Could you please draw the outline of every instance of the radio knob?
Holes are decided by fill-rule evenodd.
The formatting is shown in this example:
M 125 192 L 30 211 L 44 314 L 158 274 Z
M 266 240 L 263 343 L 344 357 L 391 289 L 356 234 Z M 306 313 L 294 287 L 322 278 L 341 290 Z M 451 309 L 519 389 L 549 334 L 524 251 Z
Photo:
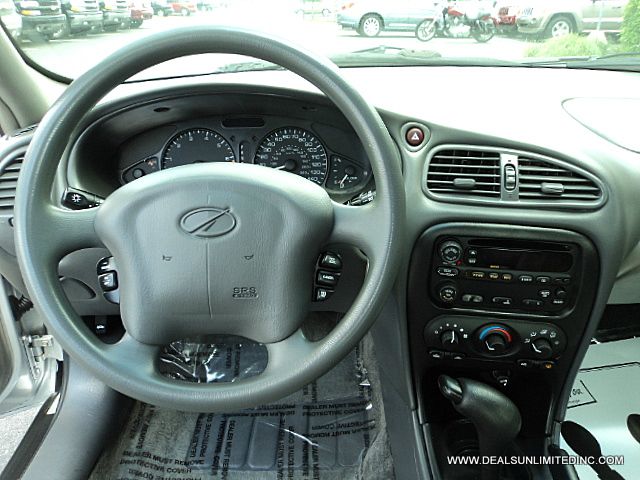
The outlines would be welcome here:
M 540 338 L 535 340 L 531 343 L 531 347 L 533 352 L 538 358 L 547 359 L 551 357 L 553 353 L 553 349 L 551 344 L 548 339 Z
M 457 297 L 457 289 L 455 284 L 445 284 L 440 287 L 438 291 L 438 296 L 441 301 L 448 304 L 453 303 Z
M 491 355 L 498 355 L 506 351 L 512 343 L 513 338 L 509 330 L 505 327 L 498 325 L 491 325 L 481 329 L 479 336 L 479 340 L 481 341 L 486 352 Z
M 462 258 L 462 254 L 463 250 L 462 245 L 458 242 L 453 240 L 449 240 L 442 243 L 439 248 L 439 254 L 441 259 L 446 262 L 452 263 L 456 262 Z
M 448 346 L 455 345 L 459 343 L 459 340 L 457 332 L 453 330 L 444 330 L 440 336 L 440 340 L 443 346 Z

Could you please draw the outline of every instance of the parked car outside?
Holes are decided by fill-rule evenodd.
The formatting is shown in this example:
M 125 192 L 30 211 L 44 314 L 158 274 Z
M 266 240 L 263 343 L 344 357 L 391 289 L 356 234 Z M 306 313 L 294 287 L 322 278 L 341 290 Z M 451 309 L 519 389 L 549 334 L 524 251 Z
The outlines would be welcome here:
M 183 0 L 179 0 L 177 1 L 173 1 L 169 3 L 172 9 L 172 13 L 184 16 L 188 16 L 196 12 L 197 10 L 195 2 Z
M 167 16 L 173 14 L 173 9 L 169 4 L 167 0 L 152 0 L 151 5 L 154 15 L 161 16 Z
M 429 1 L 409 0 L 399 0 L 392 2 L 385 0 L 355 0 L 342 5 L 337 15 L 337 22 L 344 29 L 355 29 L 361 36 L 374 37 L 385 31 L 407 31 L 414 32 L 419 24 L 427 18 L 433 18 L 436 12 L 433 3 Z
M 598 30 L 603 32 L 620 33 L 624 12 L 628 0 L 567 0 L 560 2 L 556 0 L 531 0 L 520 8 L 517 20 L 518 31 L 524 34 L 548 37 L 559 37 L 574 33 L 590 32 Z
M 32 41 L 37 42 L 49 40 L 64 33 L 66 21 L 66 17 L 62 12 L 61 5 L 59 0 L 23 0 L 15 2 L 16 8 L 18 13 L 21 17 L 22 23 L 22 36 Z
M 144 21 L 152 19 L 154 12 L 149 2 L 142 0 L 133 0 L 130 4 L 131 17 L 130 18 L 130 28 L 138 28 L 142 25 Z
M 128 0 L 101 0 L 101 4 L 100 4 L 103 15 L 103 26 L 105 30 L 116 30 L 120 27 L 127 26 L 130 20 L 130 12 Z
M 62 10 L 66 17 L 65 33 L 76 33 L 102 30 L 103 24 L 103 13 L 101 12 L 98 0 L 62 0 Z
M 22 31 L 22 18 L 17 12 L 16 7 L 13 0 L 0 0 L 0 17 L 9 34 L 15 39 L 19 41 L 21 39 Z
M 335 0 L 317 0 L 313 1 L 307 0 L 300 0 L 299 5 L 294 9 L 295 13 L 301 15 L 309 15 L 329 17 L 337 12 L 337 4 Z

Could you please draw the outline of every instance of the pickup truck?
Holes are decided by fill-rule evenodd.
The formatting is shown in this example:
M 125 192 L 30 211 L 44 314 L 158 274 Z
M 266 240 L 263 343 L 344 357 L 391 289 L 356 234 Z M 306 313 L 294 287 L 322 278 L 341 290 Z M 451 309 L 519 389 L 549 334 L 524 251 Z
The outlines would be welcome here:
M 100 9 L 98 0 L 62 0 L 62 10 L 66 17 L 67 22 L 65 28 L 68 33 L 76 33 L 101 30 L 103 26 L 103 14 Z
M 23 37 L 35 42 L 47 41 L 53 38 L 64 35 L 66 22 L 66 18 L 62 11 L 60 0 L 22 0 L 14 2 L 17 12 L 21 18 L 21 32 Z

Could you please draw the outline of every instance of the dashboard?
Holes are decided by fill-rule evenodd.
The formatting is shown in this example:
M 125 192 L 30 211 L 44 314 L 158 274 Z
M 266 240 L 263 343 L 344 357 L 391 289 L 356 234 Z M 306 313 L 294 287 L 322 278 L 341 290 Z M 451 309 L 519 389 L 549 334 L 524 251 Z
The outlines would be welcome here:
M 612 140 L 582 117 L 579 122 L 564 104 L 575 97 L 609 99 L 616 103 L 638 94 L 637 74 L 520 68 L 369 68 L 345 70 L 345 76 L 379 111 L 397 147 L 402 164 L 407 210 L 406 260 L 389 303 L 380 319 L 376 353 L 385 359 L 381 372 L 396 401 L 397 426 L 404 409 L 416 411 L 427 435 L 444 438 L 446 431 L 439 430 L 454 414 L 435 388 L 440 373 L 470 376 L 495 385 L 508 373 L 509 393 L 523 410 L 524 432 L 541 445 L 562 415 L 571 386 L 565 380 L 575 373 L 609 299 L 622 303 L 640 303 L 640 219 L 635 208 L 640 180 L 639 153 Z M 69 208 L 68 193 L 88 197 L 90 207 L 123 185 L 159 171 L 197 162 L 254 163 L 291 172 L 323 187 L 334 201 L 352 204 L 375 191 L 375 182 L 360 139 L 339 111 L 305 82 L 287 72 L 251 72 L 196 79 L 178 79 L 123 85 L 85 118 L 63 161 L 51 195 Z M 111 265 L 105 249 L 88 249 L 67 255 L 58 269 L 69 298 L 80 315 L 118 315 L 118 304 L 105 300 L 95 267 Z M 344 314 L 366 274 L 366 259 L 359 251 L 332 245 L 332 250 L 321 255 L 310 280 L 334 281 L 331 298 L 310 300 L 311 310 Z M 12 243 L 11 210 L 0 205 L 0 270 L 18 284 Z M 30 135 L 10 140 L 23 156 Z M 406 466 L 420 455 L 406 448 Z M 321 264 L 329 254 L 339 269 Z M 417 144 L 407 134 L 420 131 Z M 484 89 L 469 88 L 469 78 Z M 403 424 L 405 432 L 414 427 L 411 420 Z M 8 172 L 9 159 L 0 165 Z

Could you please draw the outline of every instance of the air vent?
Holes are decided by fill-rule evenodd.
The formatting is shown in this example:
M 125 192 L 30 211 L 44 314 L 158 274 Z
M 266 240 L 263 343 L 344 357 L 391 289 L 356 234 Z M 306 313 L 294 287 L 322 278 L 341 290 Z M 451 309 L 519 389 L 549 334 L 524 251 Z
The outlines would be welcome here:
M 519 201 L 551 201 L 579 203 L 599 202 L 602 197 L 602 190 L 594 181 L 581 174 L 563 167 L 558 164 L 522 156 L 518 156 L 519 187 Z
M 456 149 L 440 149 L 431 156 L 427 175 L 427 189 L 434 194 L 442 194 L 447 196 L 474 197 L 486 197 L 499 199 L 501 195 L 500 178 L 500 168 L 501 158 L 499 152 L 479 149 Z
M 13 211 L 18 176 L 21 168 L 24 157 L 22 156 L 17 156 L 0 168 L 0 213 L 11 212 Z

